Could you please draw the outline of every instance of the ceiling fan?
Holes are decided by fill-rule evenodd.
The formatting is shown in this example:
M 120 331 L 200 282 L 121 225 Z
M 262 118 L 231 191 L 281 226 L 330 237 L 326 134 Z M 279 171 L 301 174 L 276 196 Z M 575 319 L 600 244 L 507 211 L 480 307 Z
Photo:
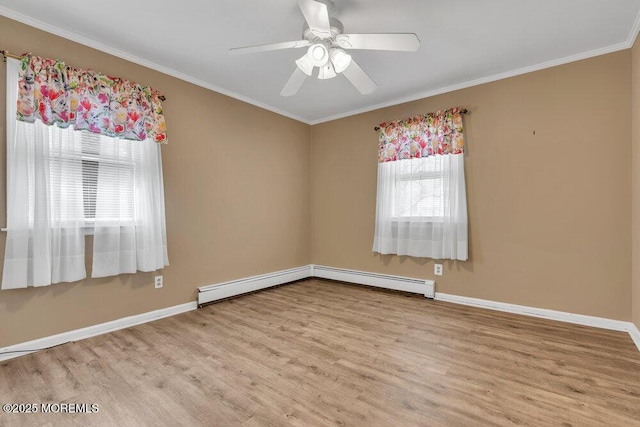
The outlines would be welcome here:
M 312 75 L 314 68 L 318 68 L 318 79 L 329 79 L 334 77 L 338 74 L 342 74 L 364 95 L 372 93 L 377 87 L 376 83 L 362 70 L 345 49 L 358 49 L 400 51 L 416 51 L 420 44 L 418 37 L 412 33 L 347 34 L 343 34 L 343 25 L 339 20 L 329 17 L 327 4 L 334 5 L 331 0 L 316 1 L 312 0 L 298 0 L 298 4 L 306 21 L 301 40 L 236 48 L 230 49 L 229 54 L 244 54 L 292 48 L 308 48 L 306 53 L 296 61 L 296 68 L 281 92 L 281 96 L 293 96 L 298 92 L 307 77 Z

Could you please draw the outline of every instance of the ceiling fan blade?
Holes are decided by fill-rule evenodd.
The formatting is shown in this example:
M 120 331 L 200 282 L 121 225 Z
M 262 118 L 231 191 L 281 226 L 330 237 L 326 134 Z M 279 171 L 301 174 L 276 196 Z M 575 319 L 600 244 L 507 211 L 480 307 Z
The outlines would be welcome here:
M 420 45 L 420 41 L 416 35 L 412 33 L 385 33 L 380 34 L 341 34 L 337 36 L 336 41 L 339 46 L 346 49 L 363 49 L 378 50 L 401 51 L 416 51 Z
M 297 48 L 308 47 L 310 44 L 310 42 L 306 40 L 299 40 L 295 41 L 283 42 L 278 43 L 259 45 L 243 47 L 233 48 L 229 50 L 229 54 L 245 54 L 261 52 L 293 48 Z
M 307 75 L 297 67 L 296 67 L 293 73 L 281 91 L 281 95 L 287 97 L 295 95 L 301 87 L 307 77 Z
M 377 87 L 376 83 L 364 72 L 353 59 L 350 64 L 342 73 L 358 90 L 361 94 L 366 95 L 371 93 L 375 91 Z
M 331 31 L 327 6 L 325 4 L 317 2 L 313 0 L 298 0 L 299 6 L 311 31 L 317 36 L 323 38 L 331 37 Z

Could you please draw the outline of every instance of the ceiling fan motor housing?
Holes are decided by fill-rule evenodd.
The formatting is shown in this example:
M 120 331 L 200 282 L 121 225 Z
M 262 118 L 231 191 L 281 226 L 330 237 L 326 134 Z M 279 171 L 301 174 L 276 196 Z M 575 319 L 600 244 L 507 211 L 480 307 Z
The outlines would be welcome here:
M 318 36 L 311 30 L 306 22 L 303 28 L 303 39 L 308 40 L 311 44 L 307 52 L 307 56 L 311 64 L 315 67 L 322 67 L 327 65 L 331 58 L 331 50 L 334 45 L 336 45 L 336 37 L 343 33 L 344 28 L 342 23 L 337 18 L 329 18 L 330 23 L 331 35 L 332 36 L 323 38 Z
M 340 34 L 344 33 L 344 27 L 342 23 L 338 19 L 334 18 L 329 19 L 330 24 L 331 36 L 330 38 L 325 38 L 328 40 L 333 40 Z M 314 34 L 311 30 L 306 22 L 305 22 L 303 26 L 303 31 L 302 38 L 309 41 L 313 43 L 315 40 L 321 38 Z

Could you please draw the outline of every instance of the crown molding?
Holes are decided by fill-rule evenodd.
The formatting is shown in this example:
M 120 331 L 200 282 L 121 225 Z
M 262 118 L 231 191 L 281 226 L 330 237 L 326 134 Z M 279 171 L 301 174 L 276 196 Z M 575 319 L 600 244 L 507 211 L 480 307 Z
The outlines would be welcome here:
M 0 5 L 0 15 L 103 52 L 193 84 L 275 113 L 309 125 L 315 125 L 379 109 L 397 105 L 467 88 L 545 69 L 631 48 L 640 32 L 640 10 L 637 15 L 626 41 L 612 45 L 506 72 L 492 75 L 458 84 L 443 87 L 382 103 L 314 120 L 310 120 L 254 99 L 201 80 L 186 74 L 114 48 L 71 31 L 51 25 Z
M 634 24 L 631 29 L 626 43 L 628 48 L 632 48 L 635 42 L 640 31 L 640 11 L 639 11 L 634 22 Z
M 128 61 L 176 78 L 255 106 L 304 123 L 310 124 L 307 120 L 299 116 L 272 106 L 254 99 L 234 92 L 196 78 L 189 75 L 128 53 L 86 37 L 74 32 L 52 25 L 17 12 L 0 5 L 0 15 L 55 35 Z
M 629 48 L 628 42 L 623 42 L 618 44 L 609 46 L 554 60 L 502 73 L 496 74 L 462 83 L 443 87 L 390 101 L 320 119 L 311 121 L 310 124 L 314 125 L 384 108 L 431 97 L 455 91 L 480 85 L 505 79 L 570 63 L 623 50 Z

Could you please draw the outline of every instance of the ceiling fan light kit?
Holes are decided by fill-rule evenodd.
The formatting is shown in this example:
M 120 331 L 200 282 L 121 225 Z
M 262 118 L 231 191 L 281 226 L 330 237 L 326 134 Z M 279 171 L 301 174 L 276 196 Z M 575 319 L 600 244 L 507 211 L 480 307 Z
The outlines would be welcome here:
M 318 75 L 318 79 L 323 80 L 330 79 L 337 76 L 337 75 L 332 64 L 329 62 L 324 66 L 320 68 L 319 67 Z
M 314 67 L 324 67 L 329 60 L 329 50 L 323 41 L 321 41 L 311 45 L 307 52 L 307 56 Z
M 304 82 L 307 76 L 311 76 L 314 68 L 318 68 L 318 79 L 323 80 L 332 78 L 339 74 L 343 74 L 361 94 L 365 95 L 373 92 L 378 87 L 374 82 L 343 49 L 356 49 L 402 51 L 416 51 L 421 43 L 414 33 L 343 34 L 343 25 L 339 20 L 329 17 L 327 4 L 313 0 L 298 0 L 298 4 L 306 21 L 302 40 L 230 49 L 230 53 L 235 54 L 252 53 L 283 49 L 308 47 L 307 52 L 304 56 L 295 61 L 297 67 L 281 91 L 281 96 L 292 96 L 296 94 Z
M 314 66 L 313 65 L 306 54 L 304 56 L 295 61 L 299 69 L 304 72 L 307 76 L 311 76 L 313 71 Z
M 351 63 L 352 57 L 348 54 L 342 49 L 338 48 L 333 48 L 330 53 L 331 61 L 334 67 L 336 73 L 342 73 Z

